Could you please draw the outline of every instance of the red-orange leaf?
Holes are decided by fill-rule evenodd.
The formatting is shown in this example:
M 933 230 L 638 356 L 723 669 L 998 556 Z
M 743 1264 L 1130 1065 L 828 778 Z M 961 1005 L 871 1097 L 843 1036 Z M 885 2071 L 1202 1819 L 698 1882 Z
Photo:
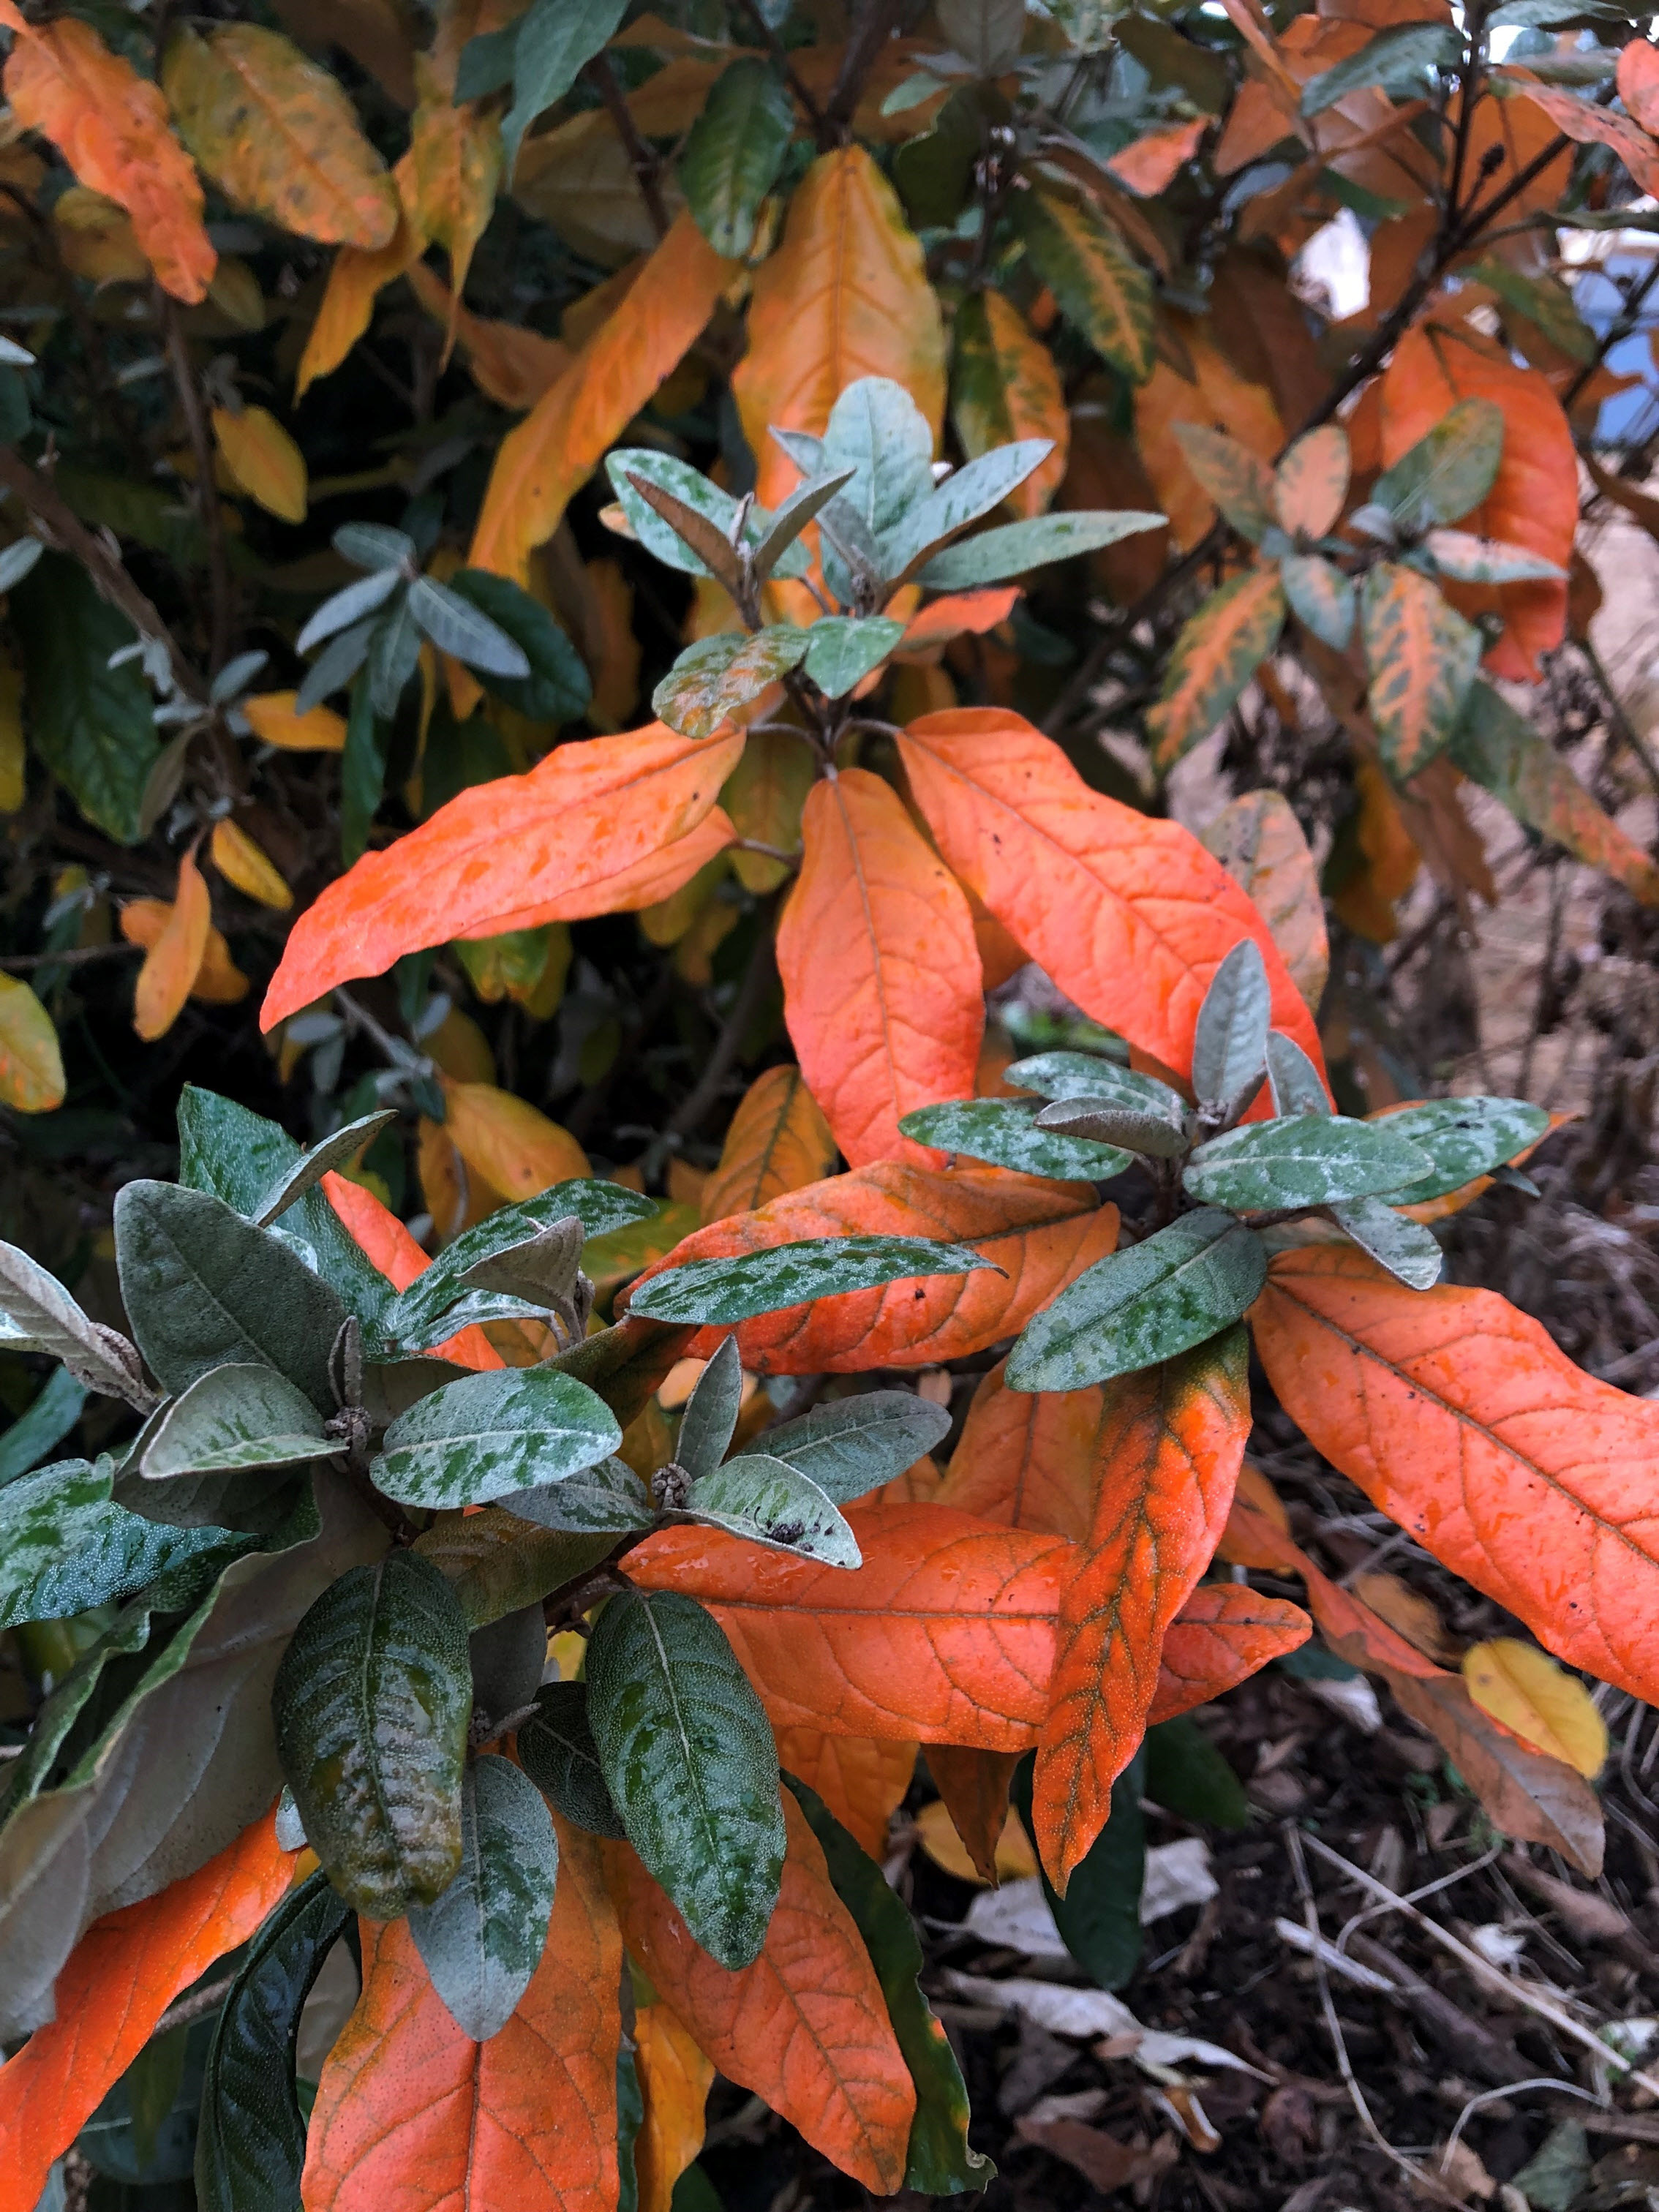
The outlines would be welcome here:
M 142 2050 L 167 2007 L 219 1958 L 247 1939 L 289 1887 L 295 1860 L 276 1844 L 272 1817 L 253 1826 L 202 1868 L 149 1898 L 105 1916 L 87 1929 L 58 1976 L 55 2020 L 39 2029 L 0 2071 L 0 2203 L 26 2212 L 41 2196 L 52 2162 L 69 2146 L 106 2093 Z
M 878 2194 L 891 2195 L 902 2183 L 916 2095 L 863 1940 L 830 1881 L 822 1849 L 789 1792 L 782 1799 L 789 1843 L 779 1897 L 762 1953 L 751 1966 L 736 1972 L 722 1967 L 696 1944 L 679 1914 L 626 1846 L 606 1846 L 607 1867 L 629 1952 L 721 2074 L 759 2094 L 837 2166 Z
M 945 860 L 1066 994 L 1088 1012 L 1185 1076 L 1198 1008 L 1210 978 L 1232 945 L 1249 934 L 1260 945 L 1272 986 L 1273 1021 L 1323 1066 L 1316 1029 L 1264 921 L 1243 890 L 1190 833 L 1172 821 L 1153 819 L 1088 788 L 1057 746 L 1015 714 L 1001 709 L 961 709 L 921 717 L 898 741 L 912 789 Z
M 1237 1328 L 1218 1340 L 1116 1382 L 1110 1389 L 1096 1461 L 1097 1491 L 1091 1527 L 1061 1599 L 1057 1659 L 1032 1782 L 1036 1844 L 1055 1887 L 1063 1894 L 1070 1874 L 1089 1850 L 1109 1813 L 1111 1785 L 1139 1747 L 1154 1697 L 1164 1634 L 1207 1566 L 1225 1522 L 1250 1422 L 1246 1337 Z
M 927 1757 L 927 1768 L 970 1863 L 984 1881 L 994 1885 L 998 1881 L 997 1849 L 1009 1819 L 1010 1785 L 1018 1759 L 1015 1753 L 945 1744 L 929 1744 Z
M 1261 1595 L 1241 1584 L 1206 1583 L 1194 1590 L 1164 1637 L 1157 1688 L 1146 1721 L 1153 1726 L 1217 1698 L 1277 1656 L 1305 1643 L 1312 1628 L 1307 1613 L 1293 1603 Z
M 1195 155 L 1211 119 L 1206 115 L 1146 132 L 1109 158 L 1105 166 L 1127 187 L 1142 198 L 1157 196 L 1166 190 L 1182 166 Z
M 471 787 L 392 847 L 366 854 L 347 874 L 335 880 L 295 925 L 261 1012 L 265 1030 L 343 980 L 381 973 L 402 955 L 459 936 L 480 936 L 526 925 L 527 914 L 568 919 L 609 910 L 615 878 L 653 862 L 707 816 L 743 744 L 741 734 L 696 744 L 656 723 L 639 732 L 560 745 L 527 774 Z
M 803 815 L 804 862 L 777 931 L 777 959 L 784 987 L 786 1021 L 805 1079 L 852 1167 L 893 1156 L 935 1158 L 900 1134 L 900 1116 L 927 1103 L 972 1096 L 984 1023 L 981 963 L 968 901 L 957 882 L 929 848 L 890 786 L 866 770 L 851 769 L 812 786 Z
M 173 134 L 162 92 L 109 50 L 91 26 L 67 15 L 45 26 L 28 23 L 11 0 L 5 0 L 0 18 L 17 36 L 4 71 L 4 93 L 18 125 L 40 131 L 58 148 L 80 181 L 127 210 L 136 236 L 165 290 L 191 304 L 204 300 L 216 266 L 216 256 L 203 223 L 204 195 L 193 165 Z
M 757 1375 L 862 1370 L 872 1367 L 941 1364 L 1014 1334 L 1067 1282 L 1116 1247 L 1117 1209 L 1097 1204 L 1091 1187 L 1048 1182 L 994 1169 L 959 1168 L 945 1174 L 890 1160 L 825 1180 L 692 1233 L 645 1276 L 692 1260 L 727 1256 L 823 1236 L 880 1234 L 932 1237 L 972 1246 L 1000 1268 L 850 1292 L 741 1323 L 736 1332 L 744 1368 Z M 726 1330 L 702 1330 L 688 1349 L 690 1356 L 711 1357 Z
M 523 582 L 531 550 L 554 533 L 569 499 L 597 467 L 606 450 L 696 340 L 732 273 L 732 264 L 716 256 L 688 212 L 678 217 L 640 271 L 619 306 L 588 341 L 575 360 L 499 447 L 472 542 L 471 562 Z
M 1659 52 L 1644 40 L 1636 39 L 1621 49 L 1617 69 L 1617 89 L 1627 110 L 1643 129 L 1651 134 L 1659 133 Z
M 449 2212 L 466 2204 L 517 2212 L 612 2212 L 617 2201 L 616 2085 L 621 1944 L 591 1837 L 559 1822 L 559 1866 L 553 1913 L 541 1964 L 508 2024 L 485 2045 L 474 2044 L 454 2023 L 434 1990 L 404 1919 L 381 1926 L 362 1923 L 363 1993 L 324 2068 L 309 2131 L 303 2191 L 305 2212 Z
M 787 1728 L 778 1732 L 779 1758 L 783 1769 L 811 1788 L 870 1856 L 878 1860 L 884 1856 L 890 1819 L 905 1796 L 913 1776 L 918 1747 L 914 1740 L 884 1740 L 829 1735 L 805 1728 Z
M 1088 1535 L 1093 1515 L 1096 1486 L 1095 1458 L 1107 1398 L 1103 1385 L 1067 1392 L 1018 1392 L 1005 1387 L 1003 1361 L 989 1371 L 977 1389 L 936 1502 L 998 1524 L 1059 1534 L 1080 1543 Z
M 848 1514 L 865 1559 L 859 1570 L 832 1568 L 756 1547 L 719 1532 L 687 1527 L 659 1533 L 629 1555 L 629 1573 L 645 1587 L 679 1589 L 708 1605 L 720 1620 L 778 1727 L 807 1727 L 830 1733 L 1022 1751 L 1047 1713 L 1060 1589 L 1079 1563 L 1075 1547 L 1051 1536 L 995 1528 L 928 1503 L 854 1507 Z
M 321 1179 L 324 1195 L 360 1248 L 397 1291 L 404 1290 L 432 1263 L 404 1224 L 368 1189 L 332 1171 Z M 505 1364 L 478 1325 L 471 1325 L 434 1349 L 434 1355 L 472 1370 L 496 1368 Z
M 1257 1346 L 1279 1400 L 1319 1449 L 1447 1565 L 1516 1613 L 1557 1656 L 1650 1701 L 1659 1699 L 1659 1516 L 1654 1504 L 1653 1466 L 1659 1453 L 1659 1404 L 1625 1394 L 1581 1372 L 1539 1325 L 1491 1291 L 1449 1287 L 1410 1292 L 1352 1247 L 1317 1245 L 1277 1255 L 1254 1315 Z

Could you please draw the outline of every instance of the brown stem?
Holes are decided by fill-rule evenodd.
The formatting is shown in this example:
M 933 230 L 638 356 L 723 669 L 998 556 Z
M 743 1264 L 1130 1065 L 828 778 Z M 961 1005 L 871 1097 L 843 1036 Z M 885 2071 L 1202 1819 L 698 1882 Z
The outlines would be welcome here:
M 0 971 L 18 972 L 61 966 L 77 966 L 114 957 L 128 955 L 145 949 L 139 945 L 125 941 L 27 955 L 0 955 Z
M 155 295 L 164 337 L 165 350 L 184 416 L 196 471 L 195 500 L 208 546 L 211 602 L 209 672 L 216 676 L 229 657 L 234 614 L 234 605 L 227 540 L 216 479 L 216 455 L 209 422 L 191 361 L 178 304 L 157 286 Z
M 846 143 L 851 119 L 864 90 L 866 79 L 902 13 L 902 0 L 871 0 L 848 45 L 837 78 L 824 111 L 818 135 L 819 149 L 827 151 Z
M 751 20 L 783 74 L 789 88 L 808 118 L 816 136 L 821 134 L 824 120 L 823 111 L 796 71 L 787 49 L 754 0 L 740 0 L 744 14 Z
M 620 88 L 610 55 L 603 52 L 587 65 L 587 73 L 599 94 L 628 153 L 657 236 L 660 240 L 670 228 L 670 218 L 660 185 L 661 159 L 641 137 Z

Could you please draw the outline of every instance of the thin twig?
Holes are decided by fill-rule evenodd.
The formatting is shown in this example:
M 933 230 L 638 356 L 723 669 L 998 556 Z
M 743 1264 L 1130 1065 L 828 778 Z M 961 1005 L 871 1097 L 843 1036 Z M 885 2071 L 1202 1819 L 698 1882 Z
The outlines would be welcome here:
M 229 657 L 234 616 L 234 603 L 227 538 L 216 484 L 215 448 L 199 387 L 191 361 L 178 303 L 157 286 L 155 293 L 167 356 L 185 421 L 196 471 L 196 502 L 208 546 L 211 601 L 209 671 L 216 676 Z
M 819 137 L 820 150 L 827 151 L 845 140 L 850 122 L 863 92 L 866 80 L 902 10 L 902 0 L 869 0 L 863 17 L 848 44 L 838 76 L 823 117 Z
M 603 52 L 588 64 L 586 72 L 599 94 L 628 154 L 659 240 L 668 232 L 671 222 L 660 184 L 661 160 L 640 133 L 617 77 L 610 55 Z
M 79 966 L 103 959 L 140 952 L 145 948 L 137 944 L 122 940 L 107 944 L 24 955 L 0 955 L 0 970 L 21 972 L 58 966 Z
M 232 1974 L 180 1997 L 162 2013 L 151 2032 L 152 2040 L 188 2024 L 217 2009 L 234 1985 L 235 1977 Z
M 1550 2089 L 1596 2104 L 1605 2101 L 1596 2093 L 1557 2077 L 1534 2077 L 1509 2085 L 1501 2085 L 1471 2096 L 1463 2106 L 1439 2157 L 1440 2172 L 1448 2172 L 1465 2126 L 1478 2107 L 1531 2090 Z
M 754 0 L 740 0 L 744 13 L 750 18 L 783 74 L 789 88 L 805 112 L 816 136 L 823 130 L 824 119 L 823 111 L 796 71 L 787 49 Z

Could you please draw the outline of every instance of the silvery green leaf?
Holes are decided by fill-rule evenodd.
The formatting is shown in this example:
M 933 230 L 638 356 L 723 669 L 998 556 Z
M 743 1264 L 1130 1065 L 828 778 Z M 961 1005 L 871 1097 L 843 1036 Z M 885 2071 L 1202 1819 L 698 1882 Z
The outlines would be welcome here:
M 851 1569 L 863 1563 L 853 1531 L 836 1505 L 818 1486 L 788 1462 L 759 1451 L 740 1455 L 693 1483 L 684 1510 L 690 1516 L 764 1547 L 794 1552 L 829 1565 Z
M 1496 584 L 1522 580 L 1564 579 L 1567 571 L 1523 547 L 1453 529 L 1430 531 L 1422 545 L 1440 575 L 1462 583 Z
M 399 569 L 416 560 L 417 548 L 415 540 L 401 530 L 377 522 L 350 522 L 337 527 L 331 539 L 335 550 L 354 565 L 367 570 Z
M 1550 1119 L 1545 1109 L 1522 1100 L 1475 1095 L 1431 1101 L 1408 1107 L 1366 1126 L 1388 1129 L 1415 1144 L 1432 1163 L 1430 1171 L 1387 1191 L 1392 1204 L 1419 1203 L 1444 1195 L 1514 1158 L 1547 1133 Z
M 302 680 L 295 696 L 295 714 L 303 714 L 349 684 L 366 661 L 376 627 L 372 619 L 358 623 L 332 639 Z
M 60 1461 L 11 1482 L 0 1493 L 0 1630 L 37 1620 L 62 1620 L 98 1605 L 119 1602 L 178 1565 L 224 1545 L 227 1538 L 218 1528 L 178 1532 L 129 1512 L 111 1500 L 111 1462 L 106 1458 L 94 1466 L 80 1460 Z
M 658 1518 L 657 1510 L 642 1480 L 622 1460 L 611 1455 L 581 1471 L 541 1486 L 514 1492 L 502 1500 L 504 1508 L 520 1520 L 558 1532 L 623 1534 L 652 1527 Z
M 1367 1197 L 1336 1204 L 1331 1210 L 1334 1220 L 1353 1241 L 1407 1286 L 1422 1291 L 1431 1287 L 1441 1279 L 1444 1255 L 1431 1229 L 1394 1210 L 1380 1198 Z
M 238 696 L 269 662 L 269 653 L 262 649 L 253 649 L 235 656 L 225 665 L 213 680 L 210 696 L 215 704 L 224 704 Z
M 42 540 L 29 535 L 23 535 L 0 550 L 0 594 L 9 591 L 29 574 L 46 550 Z
M 704 519 L 728 544 L 739 503 L 687 463 L 652 448 L 618 448 L 608 455 L 605 465 L 610 480 L 637 541 L 654 557 L 684 573 L 696 575 L 710 574 L 708 567 L 674 527 L 641 495 L 633 478 L 644 478 Z M 789 578 L 805 574 L 807 561 L 805 547 L 787 543 L 775 562 L 772 572 Z M 751 507 L 742 542 L 751 548 L 762 542 L 774 519 Z
M 510 1611 L 469 1634 L 469 1662 L 472 1685 L 474 1737 L 488 1741 L 532 1701 L 541 1684 L 547 1661 L 547 1632 L 542 1603 L 534 1601 Z
M 388 723 L 395 715 L 404 689 L 414 674 L 418 663 L 421 633 L 405 597 L 385 613 L 375 625 L 366 664 L 370 702 L 374 718 Z M 383 751 L 376 762 L 374 803 L 378 805 L 384 768 Z M 349 786 L 351 738 L 349 733 L 343 774 Z M 363 836 L 374 808 L 370 805 L 363 817 Z
M 1051 1101 L 1076 1098 L 1098 1099 L 1105 1103 L 1156 1115 L 1178 1125 L 1185 1109 L 1181 1096 L 1168 1085 L 1133 1070 L 1122 1062 L 1078 1051 L 1054 1050 L 1034 1054 L 1013 1062 L 1005 1072 L 1008 1081 Z
M 1336 651 L 1345 651 L 1353 631 L 1357 599 L 1352 582 L 1322 556 L 1291 555 L 1280 560 L 1280 580 L 1291 610 L 1312 634 Z
M 1192 1153 L 1183 1176 L 1185 1188 L 1201 1203 L 1244 1211 L 1326 1204 L 1395 1190 L 1427 1171 L 1430 1155 L 1384 1122 L 1368 1122 L 1336 1115 L 1303 1115 L 1241 1126 L 1206 1142 Z M 1424 1164 L 1413 1169 L 1413 1157 Z
M 1504 412 L 1492 399 L 1474 398 L 1458 400 L 1425 435 L 1376 480 L 1370 501 L 1411 532 L 1457 522 L 1487 498 L 1502 459 L 1505 429 Z
M 781 559 L 830 500 L 852 480 L 853 470 L 848 469 L 819 476 L 798 487 L 775 512 L 755 547 L 753 559 L 756 577 L 763 581 L 771 575 Z
M 561 1816 L 593 1834 L 621 1840 L 626 1834 L 604 1778 L 587 1714 L 587 1691 L 586 1682 L 567 1681 L 545 1684 L 535 1698 L 536 1713 L 517 1730 L 517 1753 L 524 1770 Z
M 325 1433 L 322 1418 L 305 1394 L 264 1364 L 231 1363 L 210 1370 L 173 1401 L 147 1428 L 139 1456 L 140 1473 L 148 1480 L 292 1466 L 331 1456 L 343 1447 Z
M 1454 65 L 1462 55 L 1462 33 L 1445 23 L 1418 22 L 1401 24 L 1381 31 L 1358 51 L 1313 78 L 1304 87 L 1300 110 L 1304 118 L 1318 115 L 1350 93 L 1375 87 L 1401 94 L 1415 88 L 1428 70 Z
M 818 1404 L 804 1414 L 768 1430 L 757 1440 L 769 1457 L 787 1462 L 838 1505 L 851 1503 L 905 1472 L 942 1441 L 951 1425 L 949 1410 L 908 1391 L 883 1389 Z
M 1246 938 L 1232 947 L 1212 975 L 1197 1017 L 1194 1041 L 1192 1083 L 1201 1104 L 1207 1108 L 1230 1105 L 1266 1067 L 1272 991 L 1260 947 L 1253 938 Z
M 313 613 L 295 640 L 296 650 L 304 653 L 380 609 L 404 581 L 401 568 L 386 568 L 368 574 L 331 596 Z
M 433 1902 L 410 1908 L 409 1930 L 438 1995 L 455 2023 L 476 2044 L 486 2043 L 508 2023 L 545 1949 L 558 1862 L 557 1844 L 546 1803 L 532 1781 L 506 1759 L 485 1753 L 466 1769 L 461 1790 L 461 1862 L 454 1878 Z
M 1164 526 L 1167 520 L 1162 514 L 1136 511 L 1074 511 L 1032 518 L 994 527 L 933 556 L 918 578 L 927 588 L 951 592 L 1008 580 L 1043 565 L 1101 550 L 1129 536 Z
M 460 1279 L 471 1288 L 503 1294 L 538 1310 L 570 1315 L 573 1322 L 581 1279 L 580 1261 L 586 1233 L 579 1217 L 564 1215 L 520 1243 L 477 1261 L 467 1268 Z
M 1145 1241 L 1115 1253 L 1087 1270 L 1029 1322 L 1009 1358 L 1004 1376 L 1008 1388 L 1023 1391 L 1070 1390 L 1139 1370 L 1206 1341 L 1243 1316 L 1266 1281 L 1267 1255 L 1260 1237 L 1220 1209 L 1205 1207 L 1180 1217 Z
M 810 479 L 824 472 L 823 441 L 810 433 L 784 428 L 769 425 L 769 434 L 790 459 L 803 477 Z
M 1318 1071 L 1299 1044 L 1285 1034 L 1273 1030 L 1267 1039 L 1267 1053 L 1271 1092 L 1276 1116 L 1285 1117 L 1304 1115 L 1330 1115 L 1334 1109 Z
M 529 659 L 519 644 L 477 606 L 430 577 L 422 576 L 410 584 L 407 603 L 409 616 L 437 647 L 468 666 L 503 678 L 523 679 L 532 672 Z
M 605 1402 L 580 1382 L 548 1368 L 495 1370 L 468 1375 L 422 1398 L 389 1427 L 369 1476 L 381 1493 L 408 1504 L 434 1508 L 485 1503 L 563 1479 L 605 1458 L 621 1441 L 621 1430 Z
M 304 1827 L 291 1790 L 284 1784 L 279 1798 L 275 1821 L 275 1835 L 279 1849 L 295 1851 L 306 1848 Z M 342 1899 L 339 1906 L 343 1917 L 345 1909 Z
M 1061 1180 L 1104 1181 L 1116 1175 L 1130 1164 L 1131 1154 L 1117 1148 L 1036 1127 L 1032 1104 L 1016 1100 L 983 1099 L 943 1103 L 917 1109 L 902 1118 L 901 1130 L 918 1142 L 1022 1172 Z
M 904 635 L 904 623 L 877 616 L 860 618 L 837 617 L 823 618 L 811 624 L 804 664 L 805 673 L 829 698 L 841 698 L 849 692 L 886 659 Z
M 957 1275 L 994 1266 L 969 1248 L 915 1237 L 854 1235 L 791 1243 L 735 1256 L 686 1262 L 653 1277 L 630 1294 L 629 1312 L 662 1320 L 725 1325 L 842 1293 L 906 1280 Z
M 137 1350 L 120 1334 L 89 1318 L 62 1285 L 18 1247 L 0 1243 L 0 1348 L 36 1352 L 59 1359 L 76 1381 L 100 1395 L 120 1397 L 142 1412 L 148 1412 L 156 1401 L 144 1382 Z
M 254 1213 L 255 1226 L 267 1227 L 319 1183 L 325 1175 L 351 1161 L 380 1131 L 397 1120 L 397 1109 L 386 1109 L 364 1115 L 343 1126 L 307 1152 L 283 1176 Z
M 725 1337 L 697 1379 L 683 1412 L 674 1453 L 674 1461 L 693 1481 L 715 1470 L 730 1446 L 742 1403 L 744 1381 L 736 1337 Z
M 927 497 L 917 502 L 880 543 L 884 573 L 894 583 L 906 580 L 926 558 L 998 507 L 1045 461 L 1054 448 L 1052 440 L 1036 438 L 1018 441 L 983 453 L 956 470 Z
M 854 512 L 868 536 L 872 549 L 917 504 L 932 495 L 934 442 L 932 428 L 904 386 L 884 377 L 864 377 L 847 386 L 834 403 L 822 441 L 820 467 L 830 470 L 853 469 L 854 479 L 839 496 L 839 502 Z
M 880 589 L 880 561 L 876 539 L 858 509 L 839 495 L 830 500 L 820 512 L 821 554 L 824 579 L 830 593 L 843 605 L 876 599 Z
M 1076 1097 L 1051 1103 L 1036 1115 L 1036 1127 L 1144 1156 L 1166 1159 L 1176 1158 L 1188 1149 L 1189 1139 L 1185 1123 L 1174 1123 L 1164 1114 L 1086 1097 Z

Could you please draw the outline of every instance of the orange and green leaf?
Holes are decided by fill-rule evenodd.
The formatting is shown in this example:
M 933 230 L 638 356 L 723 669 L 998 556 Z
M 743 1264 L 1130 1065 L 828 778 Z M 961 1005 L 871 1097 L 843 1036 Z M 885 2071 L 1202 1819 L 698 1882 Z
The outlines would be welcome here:
M 1273 502 L 1279 523 L 1289 534 L 1316 539 L 1333 531 L 1345 504 L 1350 479 L 1351 457 L 1347 435 L 1337 424 L 1324 423 L 1296 440 L 1280 461 L 1274 474 Z
M 1184 625 L 1171 650 L 1159 699 L 1146 716 L 1157 766 L 1167 769 L 1222 722 L 1279 638 L 1287 610 L 1277 566 L 1268 564 L 1249 570 L 1218 589 Z
M 1317 1013 L 1328 973 L 1329 947 L 1318 866 L 1295 812 L 1280 792 L 1263 788 L 1233 799 L 1201 831 L 1202 842 L 1249 896 L 1263 917 L 1299 991 L 1310 1010 Z
M 364 1254 L 398 1291 L 407 1288 L 432 1262 L 406 1227 L 367 1188 L 331 1170 L 322 1178 L 321 1186 L 325 1197 Z M 457 1364 L 479 1370 L 501 1367 L 504 1362 L 477 1325 L 471 1325 L 434 1349 L 434 1353 Z
M 1057 1534 L 1081 1543 L 1089 1534 L 1094 1513 L 1096 1455 L 1107 1399 L 1103 1385 L 1071 1391 L 1022 1392 L 1008 1389 L 1004 1380 L 1006 1361 L 988 1371 L 976 1389 L 936 1502 L 996 1524 Z
M 65 1092 L 65 1076 L 57 1031 L 51 1017 L 32 988 L 19 977 L 0 976 L 0 1101 L 20 1113 L 51 1112 L 62 1103 Z
M 1386 764 L 1398 781 L 1407 781 L 1447 745 L 1484 649 L 1480 633 L 1450 605 L 1436 584 L 1401 563 L 1382 562 L 1369 571 L 1361 596 L 1361 631 L 1370 680 L 1368 702 Z
M 1018 440 L 1044 437 L 1053 441 L 1054 451 L 1013 493 L 1006 505 L 1020 516 L 1031 517 L 1046 510 L 1066 472 L 1071 424 L 1063 388 L 1051 354 L 1013 303 L 998 291 L 985 289 L 969 295 L 957 310 L 952 331 L 951 417 L 963 447 L 970 459 Z

